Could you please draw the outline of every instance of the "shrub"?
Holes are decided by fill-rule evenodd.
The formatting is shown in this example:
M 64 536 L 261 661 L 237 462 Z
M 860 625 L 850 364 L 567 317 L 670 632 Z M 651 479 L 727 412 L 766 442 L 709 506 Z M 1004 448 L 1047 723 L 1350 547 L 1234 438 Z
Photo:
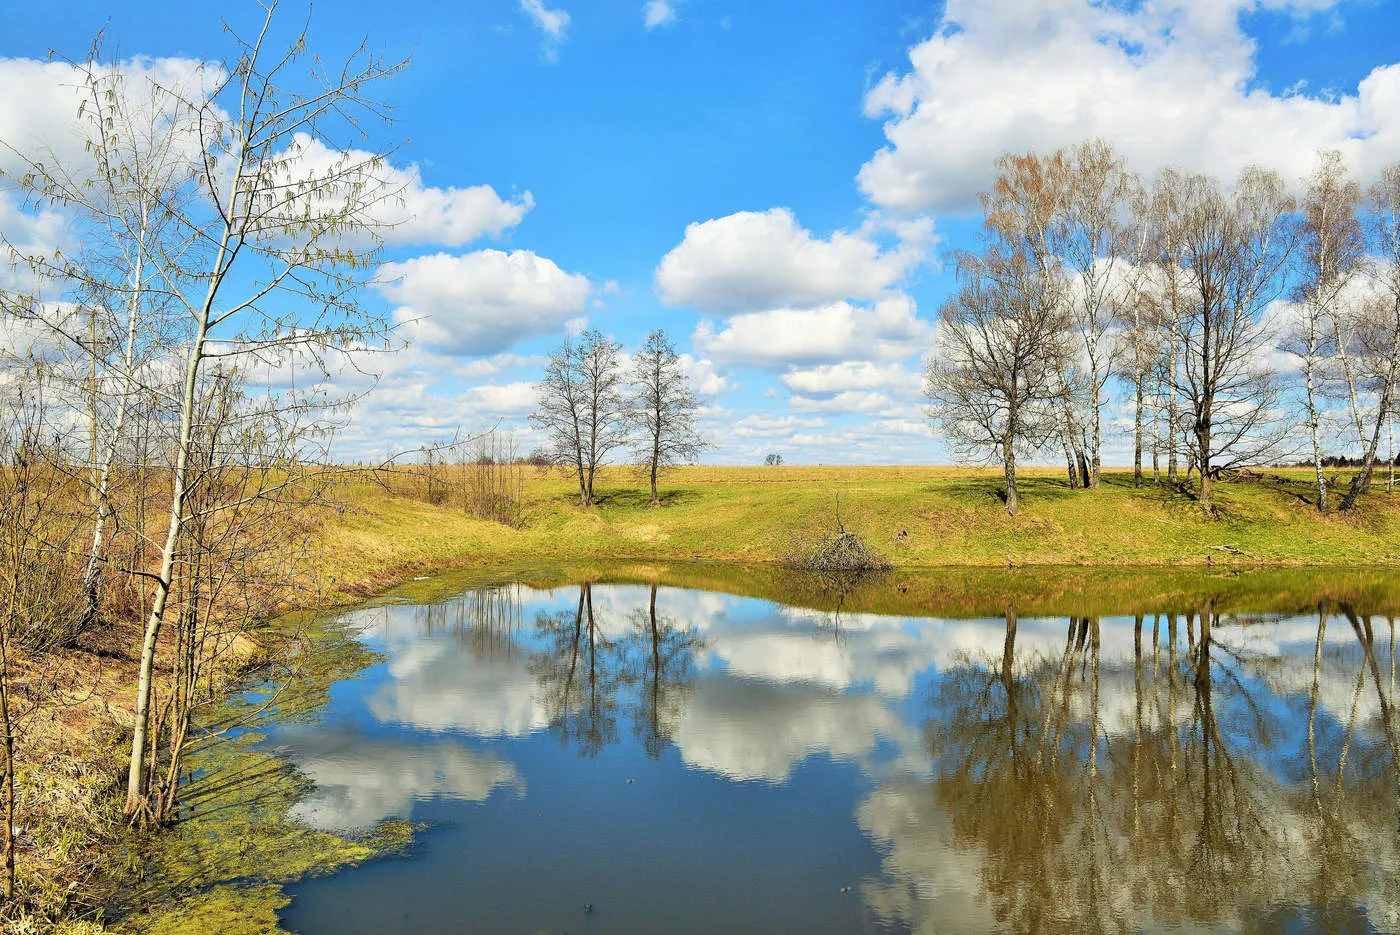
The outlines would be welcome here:
M 859 535 L 845 528 L 840 516 L 839 493 L 836 498 L 833 520 L 815 532 L 793 531 L 789 533 L 784 563 L 788 568 L 822 574 L 838 574 L 876 572 L 889 569 L 892 565 L 885 557 L 869 547 Z

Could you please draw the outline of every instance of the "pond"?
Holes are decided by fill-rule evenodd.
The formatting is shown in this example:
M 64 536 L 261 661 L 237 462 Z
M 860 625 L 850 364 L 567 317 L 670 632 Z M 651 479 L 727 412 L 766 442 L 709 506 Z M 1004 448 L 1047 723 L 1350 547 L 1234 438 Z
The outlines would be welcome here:
M 318 713 L 269 727 L 259 747 L 286 758 L 315 785 L 291 812 L 310 828 L 352 834 L 403 818 L 419 828 L 410 852 L 291 885 L 281 925 L 304 935 L 371 933 L 1099 932 L 1394 932 L 1400 924 L 1400 804 L 1393 623 L 1369 578 L 1338 594 L 1336 577 L 1284 587 L 1267 577 L 1201 583 L 1200 574 L 1159 585 L 1126 582 L 1097 598 L 1056 586 L 1015 600 L 894 578 L 853 588 L 774 590 L 755 579 L 725 589 L 681 583 L 543 581 L 454 588 L 352 610 L 340 622 L 376 654 L 361 671 L 334 684 Z

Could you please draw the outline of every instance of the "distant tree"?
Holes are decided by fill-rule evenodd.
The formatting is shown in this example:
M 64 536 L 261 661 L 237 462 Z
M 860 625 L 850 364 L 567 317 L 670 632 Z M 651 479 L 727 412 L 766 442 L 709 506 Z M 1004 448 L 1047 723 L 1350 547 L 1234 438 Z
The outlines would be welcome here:
M 631 441 L 638 462 L 648 466 L 652 506 L 660 506 L 657 484 L 658 473 L 668 466 L 694 462 L 707 444 L 695 428 L 695 412 L 698 404 L 674 346 L 663 330 L 657 329 L 650 333 L 643 347 L 634 357 L 631 381 L 634 393 L 631 420 L 638 432 Z
M 770 453 L 765 457 L 764 464 L 767 466 L 780 466 L 783 462 L 783 455 L 776 453 Z
M 620 349 L 616 342 L 591 328 L 576 340 L 568 339 L 551 355 L 543 378 L 536 386 L 540 401 L 529 421 L 547 434 L 547 450 L 552 461 L 573 471 L 578 478 L 581 505 L 590 506 L 595 503 L 594 486 L 596 471 L 612 452 L 625 443 L 627 413 Z

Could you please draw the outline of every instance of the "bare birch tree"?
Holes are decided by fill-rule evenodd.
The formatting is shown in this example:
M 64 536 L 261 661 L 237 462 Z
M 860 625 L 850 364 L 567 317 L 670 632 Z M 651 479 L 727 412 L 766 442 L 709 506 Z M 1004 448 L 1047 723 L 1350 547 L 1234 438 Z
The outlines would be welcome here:
M 1161 424 L 1164 407 L 1165 373 L 1170 363 L 1172 345 L 1168 338 L 1173 313 L 1172 270 L 1163 260 L 1164 245 L 1160 199 L 1155 192 L 1150 194 L 1139 188 L 1132 199 L 1130 262 L 1117 315 L 1122 330 L 1120 377 L 1133 394 L 1134 424 L 1134 487 L 1142 485 L 1145 442 L 1148 429 L 1147 412 L 1151 413 L 1151 451 L 1154 483 L 1160 483 L 1160 449 L 1164 439 Z M 1168 422 L 1175 416 L 1173 411 L 1168 413 Z
M 650 331 L 644 345 L 634 356 L 631 377 L 633 393 L 633 407 L 630 415 L 636 431 L 632 441 L 634 455 L 648 470 L 652 506 L 661 506 L 657 485 L 659 472 L 669 466 L 694 462 L 707 445 L 695 427 L 695 414 L 698 403 L 674 346 L 662 329 Z
M 1367 215 L 1375 251 L 1372 274 L 1381 294 L 1364 305 L 1358 332 L 1364 359 L 1363 378 L 1377 402 L 1369 439 L 1363 438 L 1364 452 L 1361 466 L 1341 504 L 1342 511 L 1353 510 L 1361 494 L 1369 489 L 1382 432 L 1394 416 L 1396 384 L 1400 377 L 1400 162 L 1386 168 L 1367 194 Z
M 183 186 L 198 139 L 183 98 L 201 92 L 200 87 L 163 87 L 105 59 L 100 37 L 84 61 L 69 63 L 74 75 L 75 121 L 84 133 L 86 158 L 73 164 L 43 145 L 37 152 L 23 152 L 0 140 L 0 145 L 24 167 L 10 177 L 29 210 L 61 209 L 74 249 L 22 253 L 0 233 L 0 244 L 39 281 L 55 286 L 75 310 L 65 314 L 63 304 L 41 301 L 36 295 L 6 303 L 18 317 L 50 330 L 65 345 L 75 349 L 72 395 L 86 397 L 88 492 L 92 513 L 92 535 L 82 579 L 85 606 L 79 629 L 90 627 L 98 618 L 109 528 L 114 514 L 111 495 L 114 462 L 136 397 L 143 391 L 140 371 L 158 354 L 167 350 L 171 324 L 164 315 L 170 300 L 151 257 L 178 258 L 184 252 L 175 217 L 187 208 L 188 187 Z
M 158 570 L 150 574 L 154 591 L 142 644 L 134 731 L 128 775 L 126 812 L 137 817 L 149 814 L 147 758 L 155 652 L 173 586 L 191 489 L 191 456 L 200 434 L 197 415 L 209 364 L 217 361 L 319 364 L 333 351 L 377 344 L 387 337 L 386 322 L 359 302 L 362 288 L 372 277 L 377 254 L 378 208 L 399 191 L 381 178 L 384 154 L 346 149 L 337 136 L 363 138 L 362 120 L 387 120 L 387 109 L 366 91 L 404 66 L 359 48 L 336 70 L 309 56 L 304 27 L 281 52 L 272 52 L 269 37 L 277 5 L 269 2 L 257 33 L 245 38 L 232 30 L 236 48 L 205 94 L 193 98 L 174 88 L 166 88 L 187 116 L 182 125 L 197 127 L 199 146 L 180 189 L 188 198 L 172 213 L 181 241 L 195 248 L 150 257 L 162 288 L 183 310 L 188 336 L 177 353 L 180 384 L 171 401 L 178 416 L 171 452 L 168 520 Z M 310 85 L 298 83 L 309 61 Z
M 1064 201 L 1054 240 L 1069 287 L 1067 293 L 1069 310 L 1068 321 L 1075 335 L 1075 353 L 1082 355 L 1085 396 L 1084 433 L 1087 459 L 1086 487 L 1097 488 L 1100 483 L 1103 409 L 1107 402 L 1107 386 L 1117 370 L 1118 347 L 1112 336 L 1115 321 L 1127 299 L 1126 280 L 1122 273 L 1123 260 L 1132 248 L 1129 209 L 1139 185 L 1136 175 L 1127 170 L 1125 161 L 1106 141 L 1096 140 L 1075 146 L 1064 156 Z
M 1191 177 L 1176 169 L 1167 168 L 1159 175 L 1152 188 L 1149 210 L 1154 231 L 1152 255 L 1161 275 L 1157 295 L 1157 321 L 1163 332 L 1163 357 L 1159 364 L 1158 381 L 1166 396 L 1167 479 L 1169 484 L 1177 485 L 1179 478 L 1179 456 L 1182 450 L 1183 414 L 1178 386 L 1182 355 L 1181 329 L 1177 327 L 1186 306 L 1187 277 L 1185 267 L 1185 213 L 1191 197 Z
M 1300 319 L 1285 345 L 1302 363 L 1307 417 L 1320 512 L 1328 509 L 1327 483 L 1323 473 L 1319 399 L 1325 391 L 1327 347 L 1327 325 L 1331 322 L 1333 342 L 1352 330 L 1340 324 L 1347 315 L 1342 302 L 1343 291 L 1360 270 L 1364 251 L 1364 237 L 1357 211 L 1361 196 L 1359 184 L 1348 174 L 1339 152 L 1332 150 L 1319 153 L 1317 166 L 1309 178 L 1302 208 L 1301 276 L 1297 291 Z M 1355 380 L 1350 361 L 1344 369 L 1350 397 L 1355 404 Z M 1353 407 L 1354 416 L 1359 420 L 1359 408 Z M 1332 342 L 1333 352 L 1341 350 Z

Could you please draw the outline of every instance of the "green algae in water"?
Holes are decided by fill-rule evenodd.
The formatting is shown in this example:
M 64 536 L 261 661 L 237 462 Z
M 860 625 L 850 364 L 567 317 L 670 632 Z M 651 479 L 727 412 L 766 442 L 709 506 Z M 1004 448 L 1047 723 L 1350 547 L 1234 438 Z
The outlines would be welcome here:
M 123 919 L 112 931 L 177 935 L 216 932 L 232 935 L 275 935 L 283 931 L 277 924 L 278 911 L 288 904 L 283 885 L 407 850 L 417 829 L 407 821 L 389 820 L 361 835 L 345 836 L 311 829 L 288 817 L 289 810 L 314 788 L 288 761 L 256 749 L 265 736 L 253 728 L 269 718 L 282 723 L 314 720 L 328 700 L 330 686 L 378 662 L 380 658 L 333 621 L 302 622 L 296 650 L 286 661 L 281 679 L 229 700 L 206 727 L 211 732 L 187 754 L 186 763 L 192 777 L 182 795 L 181 820 L 134 861 L 139 870 L 126 903 L 145 908 Z
M 284 935 L 284 930 L 278 926 L 277 912 L 290 901 L 276 884 L 248 887 L 224 886 L 183 900 L 168 909 L 152 914 L 142 914 L 127 921 L 119 931 L 145 932 L 151 935 L 202 935 L 216 932 L 222 935 Z

